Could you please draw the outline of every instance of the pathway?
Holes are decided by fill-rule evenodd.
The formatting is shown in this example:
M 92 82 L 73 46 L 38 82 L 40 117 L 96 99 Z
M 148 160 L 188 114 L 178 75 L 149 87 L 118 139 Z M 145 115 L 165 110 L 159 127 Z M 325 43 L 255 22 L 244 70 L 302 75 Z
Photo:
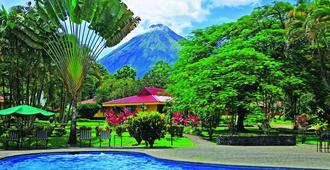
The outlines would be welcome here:
M 316 152 L 316 145 L 282 146 L 230 146 L 216 145 L 197 136 L 185 135 L 195 143 L 196 147 L 188 147 L 169 149 L 155 149 L 133 148 L 125 149 L 113 148 L 109 149 L 105 148 L 79 148 L 57 149 L 42 150 L 12 151 L 6 151 L 0 150 L 0 158 L 13 155 L 22 154 L 44 152 L 55 152 L 78 151 L 126 151 L 147 153 L 152 156 L 165 159 L 179 160 L 183 161 L 225 164 L 259 166 L 284 167 L 310 168 L 321 169 L 330 169 L 330 153 L 320 153 Z

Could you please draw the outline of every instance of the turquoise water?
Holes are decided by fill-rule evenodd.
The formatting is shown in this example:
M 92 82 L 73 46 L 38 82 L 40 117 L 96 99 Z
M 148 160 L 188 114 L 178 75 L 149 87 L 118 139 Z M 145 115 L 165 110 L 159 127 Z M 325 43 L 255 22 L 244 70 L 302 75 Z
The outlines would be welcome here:
M 284 170 L 284 168 L 267 168 L 253 167 L 231 166 L 227 166 L 207 164 L 203 164 L 182 162 L 159 159 L 141 153 L 119 152 L 82 152 L 78 154 L 62 153 L 35 154 L 10 157 L 0 160 L 0 169 L 3 170 L 59 170 L 63 169 L 72 170 L 109 170 L 113 169 L 118 170 L 133 170 L 137 169 L 142 170 L 144 169 L 149 170 L 219 170 L 241 170 L 245 169 L 250 170 L 273 170 L 275 169 Z

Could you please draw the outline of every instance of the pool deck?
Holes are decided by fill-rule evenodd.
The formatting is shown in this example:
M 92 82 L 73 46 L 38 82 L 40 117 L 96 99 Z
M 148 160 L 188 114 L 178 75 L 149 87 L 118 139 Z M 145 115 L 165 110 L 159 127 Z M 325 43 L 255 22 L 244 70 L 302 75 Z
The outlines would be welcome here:
M 0 150 L 0 158 L 17 155 L 34 153 L 55 152 L 72 152 L 95 151 L 115 151 L 138 152 L 147 154 L 158 158 L 194 162 L 211 163 L 229 165 L 263 166 L 272 167 L 310 168 L 311 169 L 330 169 L 330 153 L 322 153 L 316 152 L 316 145 L 282 146 L 229 146 L 217 145 L 208 141 L 204 140 L 199 137 L 190 135 L 185 135 L 195 143 L 196 147 L 168 148 L 170 149 L 150 149 L 133 147 L 131 148 L 85 148 L 73 147 L 62 149 L 27 150 Z

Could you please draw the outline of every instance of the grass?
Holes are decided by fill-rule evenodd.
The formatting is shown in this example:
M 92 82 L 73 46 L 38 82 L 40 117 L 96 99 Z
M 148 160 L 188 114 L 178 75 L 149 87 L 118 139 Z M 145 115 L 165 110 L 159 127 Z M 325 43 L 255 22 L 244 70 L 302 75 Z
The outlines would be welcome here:
M 165 137 L 155 141 L 154 147 L 161 148 L 165 148 L 188 147 L 192 147 L 195 145 L 188 138 L 184 137 L 173 137 L 173 145 L 171 145 L 171 138 L 168 133 Z M 105 125 L 105 120 L 94 120 L 86 121 L 84 118 L 82 121 L 78 119 L 77 125 L 77 129 L 82 126 L 92 127 L 92 137 L 91 147 L 99 147 L 100 142 L 99 139 L 96 135 L 96 131 L 95 126 L 101 126 Z M 48 148 L 65 148 L 69 146 L 67 144 L 69 136 L 70 128 L 68 125 L 66 128 L 66 135 L 59 137 L 52 137 L 54 136 L 49 137 Z M 130 136 L 128 132 L 124 132 L 122 136 L 122 146 L 124 147 L 133 146 L 137 146 L 137 143 L 134 138 Z M 111 147 L 121 147 L 121 139 L 113 130 L 111 137 Z M 23 141 L 23 148 L 31 149 L 36 147 L 36 143 L 34 139 L 24 138 Z M 109 140 L 103 140 L 101 144 L 103 148 L 109 146 Z M 89 141 L 82 141 L 82 146 L 89 146 Z M 44 147 L 45 143 L 46 142 L 39 142 L 39 147 Z M 147 145 L 143 142 L 137 147 L 144 147 Z M 0 148 L 3 147 L 3 143 L 0 141 Z M 15 143 L 11 143 L 10 146 L 16 146 Z M 37 121 L 40 123 L 46 123 L 43 121 Z M 78 136 L 78 147 L 80 143 Z
M 168 133 L 165 137 L 166 138 L 161 138 L 160 140 L 156 140 L 154 146 L 156 147 L 191 147 L 195 145 L 187 138 L 185 137 L 174 137 L 173 140 L 173 146 L 171 145 L 171 141 L 170 136 Z M 92 136 L 96 136 L 96 132 L 95 127 L 98 126 L 102 126 L 107 125 L 104 120 L 100 120 L 80 121 L 78 119 L 77 125 L 79 129 L 80 126 L 84 126 L 91 127 L 92 129 Z M 128 132 L 124 132 L 122 136 L 122 145 L 123 147 L 128 146 L 136 146 L 137 143 L 134 138 L 130 136 Z M 121 140 L 120 136 L 115 135 L 115 132 L 112 132 L 111 142 L 111 146 L 121 146 Z M 99 145 L 99 139 L 95 137 L 92 141 L 92 146 L 94 147 L 98 147 Z M 108 140 L 104 141 L 102 141 L 102 146 L 108 146 Z M 139 146 L 141 147 L 145 146 L 145 142 L 142 142 Z M 85 143 L 87 142 L 86 140 Z
M 182 147 L 193 147 L 194 145 L 188 138 L 184 137 L 173 137 L 173 146 L 171 145 L 170 136 L 168 133 L 165 137 L 159 140 L 156 140 L 154 146 L 159 148 Z M 77 129 L 82 126 L 91 127 L 92 129 L 92 134 L 93 138 L 92 143 L 92 147 L 99 147 L 99 140 L 96 136 L 95 126 L 104 126 L 108 124 L 103 120 L 98 120 L 78 119 L 77 125 Z M 65 128 L 67 132 L 65 136 L 61 137 L 50 137 L 48 147 L 55 148 L 63 148 L 68 147 L 67 143 L 69 136 L 69 125 Z M 270 135 L 297 135 L 297 144 L 301 144 L 302 135 L 298 131 L 287 128 L 271 128 Z M 246 126 L 246 131 L 236 135 L 245 136 L 252 136 L 264 134 L 257 126 Z M 213 137 L 212 142 L 216 143 L 216 137 L 220 135 L 230 135 L 227 125 L 222 123 L 216 128 Z M 128 132 L 124 132 L 122 139 L 122 147 L 132 146 L 136 146 L 137 143 L 133 137 L 130 137 Z M 292 121 L 283 119 L 277 116 L 270 122 L 273 127 L 277 127 L 277 125 L 292 125 Z M 305 144 L 310 144 L 314 145 L 317 143 L 317 139 L 313 131 L 307 131 Z M 121 138 L 114 133 L 116 132 L 112 132 L 111 141 L 111 147 L 121 147 Z M 31 148 L 35 148 L 35 144 L 34 140 L 30 141 L 26 139 L 23 144 Z M 202 130 L 201 135 L 206 139 L 208 138 L 208 134 L 206 130 Z M 102 147 L 106 147 L 109 145 L 107 139 L 102 142 Z M 83 146 L 88 146 L 89 141 L 83 141 Z M 146 143 L 142 142 L 142 144 L 138 147 L 144 147 Z M 40 119 L 39 123 L 46 123 L 49 121 L 41 121 Z M 190 129 L 191 131 L 187 133 L 193 133 L 193 129 Z M 3 145 L 0 141 L 0 148 Z M 226 119 L 230 119 L 230 117 L 226 117 Z

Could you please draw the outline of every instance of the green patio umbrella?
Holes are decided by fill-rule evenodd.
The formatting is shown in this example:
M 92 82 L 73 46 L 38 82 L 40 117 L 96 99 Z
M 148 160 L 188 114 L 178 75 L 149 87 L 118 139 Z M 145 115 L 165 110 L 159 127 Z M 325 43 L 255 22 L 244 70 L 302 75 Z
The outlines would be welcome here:
M 34 107 L 27 105 L 22 105 L 18 106 L 2 110 L 0 110 L 0 116 L 5 116 L 13 114 L 17 114 L 29 116 L 33 115 L 40 114 L 44 116 L 51 116 L 55 114 L 55 113 L 50 112 Z

